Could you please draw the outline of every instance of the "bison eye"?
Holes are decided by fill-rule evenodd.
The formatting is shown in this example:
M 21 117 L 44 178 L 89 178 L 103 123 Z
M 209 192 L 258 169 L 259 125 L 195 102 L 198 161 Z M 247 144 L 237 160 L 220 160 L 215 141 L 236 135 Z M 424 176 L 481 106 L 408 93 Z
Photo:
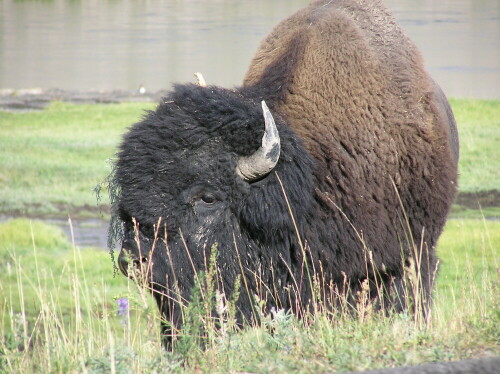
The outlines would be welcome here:
M 214 208 L 218 207 L 223 200 L 224 202 L 224 194 L 220 191 L 210 186 L 198 184 L 188 189 L 184 192 L 185 196 L 186 202 L 194 208 L 196 212 L 201 214 L 204 212 L 212 212 Z
M 215 196 L 211 194 L 204 194 L 200 196 L 201 200 L 206 204 L 211 205 L 217 202 L 217 200 Z

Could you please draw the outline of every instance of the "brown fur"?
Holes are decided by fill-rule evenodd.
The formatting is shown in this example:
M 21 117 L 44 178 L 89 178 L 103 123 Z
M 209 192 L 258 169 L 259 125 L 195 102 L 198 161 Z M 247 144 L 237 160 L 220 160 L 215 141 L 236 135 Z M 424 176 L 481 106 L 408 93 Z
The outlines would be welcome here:
M 387 310 L 417 307 L 427 309 L 436 265 L 435 247 L 454 196 L 457 175 L 458 141 L 453 115 L 445 96 L 424 70 L 421 56 L 379 1 L 347 0 L 323 0 L 312 4 L 279 24 L 263 42 L 251 65 L 243 87 L 230 90 L 211 86 L 179 85 L 151 112 L 125 135 L 120 151 L 115 176 L 119 191 L 117 212 L 124 228 L 119 265 L 126 275 L 131 258 L 134 265 L 150 262 L 150 282 L 164 319 L 173 323 L 163 325 L 166 345 L 171 347 L 172 327 L 178 328 L 184 320 L 176 299 L 188 300 L 196 278 L 193 274 L 206 268 L 212 245 L 217 243 L 221 287 L 227 295 L 233 294 L 237 278 L 242 276 L 244 287 L 236 303 L 239 322 L 254 319 L 255 294 L 260 296 L 267 313 L 275 307 L 294 311 L 299 317 L 312 308 L 316 295 L 312 277 L 319 280 L 325 308 L 336 308 L 338 290 L 353 301 L 366 284 L 385 287 L 383 292 L 370 287 L 370 297 Z M 253 154 L 261 144 L 264 129 L 259 100 L 266 100 L 274 115 L 281 142 L 280 158 L 272 172 L 255 181 L 244 181 L 235 170 L 241 157 Z M 420 276 L 423 304 L 417 305 L 414 293 L 406 294 L 406 269 L 411 263 Z M 159 222 L 167 240 L 155 240 Z M 281 183 L 288 196 L 285 203 Z
M 343 230 L 352 232 L 352 248 L 359 247 L 359 234 L 363 237 L 368 247 L 373 250 L 377 266 L 388 266 L 393 272 L 401 259 L 392 243 L 399 243 L 409 251 L 408 224 L 415 243 L 430 254 L 420 270 L 430 275 L 435 267 L 434 247 L 443 227 L 455 193 L 457 170 L 458 144 L 454 148 L 450 143 L 450 134 L 456 134 L 453 116 L 445 115 L 449 106 L 424 69 L 422 58 L 414 45 L 398 26 L 389 11 L 377 0 L 324 0 L 315 2 L 280 23 L 262 43 L 250 66 L 244 81 L 246 87 L 267 90 L 264 96 L 305 143 L 309 152 L 316 160 L 316 197 L 323 209 L 317 214 L 325 217 L 325 227 L 317 227 L 317 231 L 329 229 L 327 222 L 332 218 L 339 224 L 344 221 Z M 346 256 L 333 259 L 340 269 L 364 269 L 362 251 L 353 251 Z M 353 231 L 338 207 L 342 210 L 358 232 Z M 399 204 L 400 197 L 405 212 L 393 207 Z M 431 279 L 425 279 L 426 287 L 431 288 Z M 400 225 L 396 231 L 389 228 Z

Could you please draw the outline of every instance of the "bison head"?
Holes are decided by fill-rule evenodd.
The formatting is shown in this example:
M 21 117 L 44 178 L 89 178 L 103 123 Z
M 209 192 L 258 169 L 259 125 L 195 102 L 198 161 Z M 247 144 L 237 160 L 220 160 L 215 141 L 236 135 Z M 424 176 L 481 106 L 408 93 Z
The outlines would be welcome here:
M 119 266 L 126 275 L 130 265 L 139 266 L 143 264 L 148 270 L 148 279 L 164 317 L 175 324 L 181 321 L 176 300 L 187 300 L 194 283 L 195 273 L 206 269 L 211 248 L 216 244 L 219 252 L 217 263 L 222 275 L 220 285 L 226 293 L 232 292 L 235 280 L 240 275 L 246 277 L 250 293 L 240 295 L 238 307 L 243 317 L 249 317 L 253 294 L 259 294 L 256 283 L 263 282 L 269 290 L 281 294 L 282 290 L 271 289 L 290 284 L 294 274 L 290 274 L 291 264 L 301 257 L 296 231 L 308 217 L 312 202 L 312 161 L 296 137 L 278 116 L 273 117 L 264 103 L 260 108 L 259 98 L 240 92 L 211 87 L 184 85 L 177 87 L 155 110 L 150 112 L 125 135 L 118 157 L 116 173 L 116 181 L 120 189 L 118 201 L 118 213 L 124 229 Z M 290 206 L 297 221 L 294 226 L 289 210 Z M 285 190 L 289 205 L 284 199 Z

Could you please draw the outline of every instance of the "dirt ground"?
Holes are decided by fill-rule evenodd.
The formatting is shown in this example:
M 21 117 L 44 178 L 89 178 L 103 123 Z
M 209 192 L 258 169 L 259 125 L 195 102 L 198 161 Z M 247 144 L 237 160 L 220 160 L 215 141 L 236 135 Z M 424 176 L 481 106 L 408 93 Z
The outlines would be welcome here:
M 454 203 L 471 209 L 485 208 L 488 207 L 500 207 L 500 191 L 496 190 L 490 190 L 486 191 L 481 191 L 472 193 L 466 192 L 459 192 Z

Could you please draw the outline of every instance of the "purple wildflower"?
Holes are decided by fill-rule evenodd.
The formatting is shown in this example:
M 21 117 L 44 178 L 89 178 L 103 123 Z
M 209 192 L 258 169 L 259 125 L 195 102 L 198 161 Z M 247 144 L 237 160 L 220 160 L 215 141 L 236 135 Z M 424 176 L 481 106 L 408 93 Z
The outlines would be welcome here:
M 125 318 L 128 316 L 129 304 L 129 302 L 127 298 L 121 298 L 117 300 L 118 309 L 117 314 Z

